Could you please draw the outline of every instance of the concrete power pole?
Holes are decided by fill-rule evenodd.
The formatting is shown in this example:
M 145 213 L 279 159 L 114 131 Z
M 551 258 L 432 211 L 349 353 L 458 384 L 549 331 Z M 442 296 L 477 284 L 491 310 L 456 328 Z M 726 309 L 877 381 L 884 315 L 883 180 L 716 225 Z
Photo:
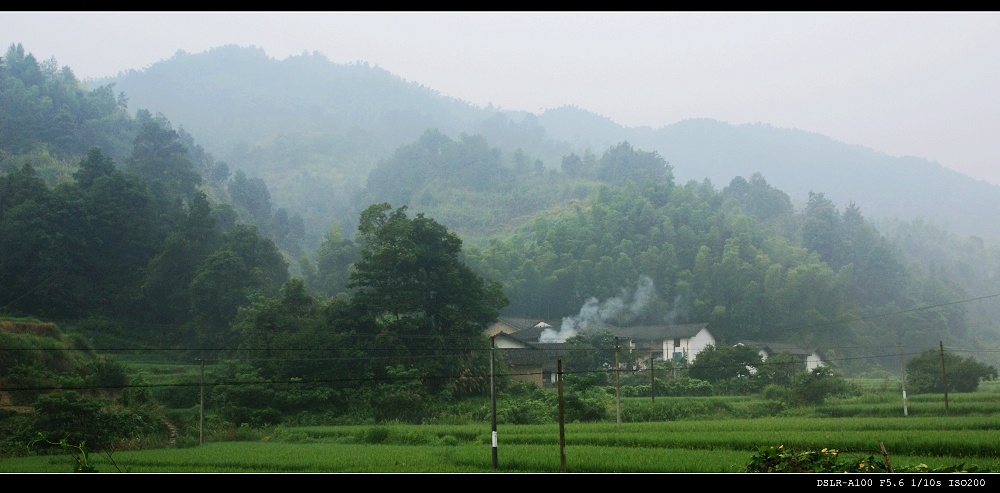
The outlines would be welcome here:
M 557 359 L 557 366 L 558 392 L 558 411 L 559 433 L 560 463 L 560 472 L 566 472 L 565 439 L 565 430 L 564 425 L 565 417 L 564 412 L 563 389 L 563 378 L 562 363 L 561 359 Z
M 620 429 L 622 424 L 621 419 L 620 392 L 620 373 L 619 352 L 620 348 L 619 344 L 619 340 L 616 336 L 614 340 L 615 348 L 615 386 L 616 408 L 616 418 L 617 428 Z
M 902 388 L 903 404 L 904 416 L 908 416 L 908 400 L 906 390 L 906 370 L 904 365 L 903 352 L 902 345 L 900 345 L 900 352 L 899 354 L 901 370 L 901 380 Z
M 495 336 L 491 336 L 490 384 L 491 406 L 491 420 L 492 466 L 493 470 L 498 470 L 497 429 L 496 395 L 495 372 L 495 353 L 496 349 L 495 342 Z

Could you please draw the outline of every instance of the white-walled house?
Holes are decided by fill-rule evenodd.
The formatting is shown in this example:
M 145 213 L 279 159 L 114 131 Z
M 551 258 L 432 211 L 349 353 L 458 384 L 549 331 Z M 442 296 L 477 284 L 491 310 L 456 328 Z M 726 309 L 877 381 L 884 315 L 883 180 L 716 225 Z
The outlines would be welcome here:
M 821 366 L 827 366 L 822 353 L 817 349 L 804 349 L 793 344 L 751 341 L 741 341 L 739 344 L 747 345 L 757 349 L 761 353 L 762 360 L 766 362 L 770 356 L 781 353 L 788 353 L 798 358 L 801 362 L 805 371 L 811 371 Z
M 619 337 L 629 339 L 636 350 L 654 352 L 658 353 L 659 357 L 665 361 L 669 360 L 682 361 L 689 364 L 694 361 L 697 355 L 708 346 L 716 344 L 716 340 L 708 328 L 708 323 L 693 323 L 695 324 L 639 326 L 612 328 L 612 332 Z
M 492 337 L 497 348 L 503 351 L 504 357 L 511 369 L 511 376 L 519 380 L 530 381 L 540 385 L 553 381 L 556 362 L 560 357 L 565 356 L 565 343 L 542 342 L 542 333 L 547 330 L 557 330 L 556 324 L 537 319 L 502 317 L 492 324 L 483 332 L 487 336 Z M 639 361 L 644 361 L 646 355 L 655 354 L 658 359 L 682 362 L 689 364 L 708 346 L 716 344 L 716 340 L 709 330 L 707 323 L 621 327 L 602 325 L 602 329 L 610 330 L 616 337 L 627 340 L 631 350 L 640 352 L 643 356 Z

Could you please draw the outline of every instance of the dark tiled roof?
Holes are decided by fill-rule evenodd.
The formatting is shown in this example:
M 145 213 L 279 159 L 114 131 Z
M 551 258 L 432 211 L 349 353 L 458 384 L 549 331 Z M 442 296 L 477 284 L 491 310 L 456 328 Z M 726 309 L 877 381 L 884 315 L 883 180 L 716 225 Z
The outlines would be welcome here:
M 503 356 L 508 363 L 515 366 L 539 366 L 545 368 L 556 368 L 558 359 L 565 358 L 566 349 L 566 345 L 562 343 L 541 344 L 536 343 L 524 348 L 517 348 L 501 349 Z
M 601 330 L 610 330 L 615 336 L 631 339 L 635 341 L 661 341 L 666 339 L 685 338 L 692 337 L 707 327 L 708 323 L 701 323 L 670 325 L 659 325 L 619 327 L 603 323 L 591 324 L 586 328 L 586 332 Z M 502 317 L 498 320 L 513 329 L 512 331 L 502 330 L 507 334 L 520 341 L 527 343 L 537 343 L 540 339 L 541 333 L 547 329 L 559 331 L 562 324 L 536 319 Z
M 785 352 L 795 355 L 807 356 L 817 351 L 813 349 L 804 349 L 793 344 L 785 343 L 764 342 L 754 341 L 741 341 L 740 343 L 775 354 Z
M 696 324 L 664 325 L 636 326 L 616 328 L 611 329 L 616 336 L 637 340 L 661 340 L 692 337 L 707 327 L 708 323 L 694 323 Z
M 517 318 L 509 317 L 502 317 L 498 320 L 519 331 L 533 328 L 537 325 L 547 323 L 543 320 L 539 319 Z

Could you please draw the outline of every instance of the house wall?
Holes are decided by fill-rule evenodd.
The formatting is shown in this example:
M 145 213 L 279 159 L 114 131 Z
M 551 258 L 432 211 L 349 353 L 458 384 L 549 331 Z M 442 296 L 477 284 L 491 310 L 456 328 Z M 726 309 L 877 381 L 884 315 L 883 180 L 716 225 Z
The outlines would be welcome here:
M 543 387 L 543 372 L 541 366 L 533 367 L 528 367 L 523 366 L 519 367 L 510 367 L 510 378 L 515 381 L 531 383 L 539 387 Z
M 811 372 L 811 371 L 820 366 L 824 366 L 825 365 L 822 361 L 818 354 L 813 353 L 806 357 L 806 370 Z
M 681 338 L 679 345 L 675 346 L 673 339 L 663 340 L 663 356 L 664 360 L 668 360 L 672 359 L 675 352 L 679 352 L 683 353 L 683 358 L 687 363 L 691 363 L 699 353 L 709 345 L 714 345 L 716 341 L 707 329 L 703 329 L 690 338 Z
M 704 350 L 707 346 L 717 344 L 715 339 L 708 330 L 703 329 L 688 341 L 688 350 L 689 358 L 687 362 L 689 363 L 693 361 L 697 354 Z
M 495 347 L 500 349 L 521 348 L 525 348 L 528 346 L 521 342 L 511 338 L 499 336 L 494 339 L 495 343 Z
M 518 329 L 507 324 L 502 321 L 497 321 L 490 325 L 483 333 L 488 337 L 496 336 L 502 333 L 508 334 L 516 332 Z

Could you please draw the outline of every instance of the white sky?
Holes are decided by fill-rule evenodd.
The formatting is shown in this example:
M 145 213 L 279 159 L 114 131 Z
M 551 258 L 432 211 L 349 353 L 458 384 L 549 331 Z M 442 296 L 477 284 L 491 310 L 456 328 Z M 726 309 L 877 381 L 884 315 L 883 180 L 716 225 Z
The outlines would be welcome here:
M 98 12 L 0 12 L 0 43 L 21 43 L 41 61 L 53 57 L 83 79 L 113 75 L 123 70 L 144 68 L 181 50 L 196 54 L 224 44 L 255 45 L 277 59 L 317 50 L 336 63 L 364 61 L 449 96 L 480 105 L 535 112 L 570 104 L 607 116 L 622 125 L 659 127 L 690 118 L 712 118 L 735 124 L 760 122 L 814 132 L 890 154 L 923 157 L 980 179 L 1000 185 L 1000 13 L 606 13 L 476 13 L 200 12 Z

